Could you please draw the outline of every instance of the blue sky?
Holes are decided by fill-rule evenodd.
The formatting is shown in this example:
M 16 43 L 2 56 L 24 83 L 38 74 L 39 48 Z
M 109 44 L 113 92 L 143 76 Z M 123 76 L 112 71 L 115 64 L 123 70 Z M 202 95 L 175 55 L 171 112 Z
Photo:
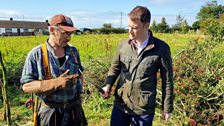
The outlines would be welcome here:
M 185 18 L 190 25 L 196 20 L 196 16 L 202 6 L 204 6 L 209 0 L 109 0 L 111 1 L 103 0 L 0 0 L 0 20 L 8 20 L 11 16 L 15 20 L 43 21 L 50 18 L 56 14 L 64 14 L 71 17 L 74 22 L 75 26 L 79 28 L 86 27 L 94 28 L 98 27 L 102 27 L 104 23 L 111 23 L 113 27 L 127 27 L 127 15 L 135 6 L 140 5 L 148 7 L 151 12 L 152 16 L 152 20 L 156 20 L 157 23 L 159 23 L 162 17 L 165 17 L 168 24 L 172 25 L 176 23 L 176 17 L 179 13 Z M 224 5 L 224 0 L 217 0 L 218 4 Z

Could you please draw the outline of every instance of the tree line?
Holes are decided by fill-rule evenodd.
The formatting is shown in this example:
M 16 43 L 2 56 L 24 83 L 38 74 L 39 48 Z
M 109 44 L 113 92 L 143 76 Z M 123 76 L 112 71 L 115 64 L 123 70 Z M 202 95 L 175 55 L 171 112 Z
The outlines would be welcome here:
M 210 32 L 215 32 L 213 31 L 218 29 L 215 27 L 217 27 L 224 24 L 224 6 L 222 5 L 218 5 L 216 0 L 212 0 L 214 1 L 207 2 L 204 6 L 202 6 L 200 10 L 197 14 L 197 21 L 196 21 L 190 26 L 185 18 L 180 14 L 179 13 L 176 17 L 176 19 L 177 23 L 170 27 L 166 21 L 165 17 L 162 18 L 160 23 L 156 23 L 155 19 L 151 24 L 150 28 L 152 31 L 160 33 L 171 33 L 176 32 L 183 33 L 187 33 L 192 30 L 195 31 L 200 29 L 200 31 L 205 32 L 209 31 Z M 218 32 L 221 33 L 221 32 L 222 31 Z
M 218 5 L 217 0 L 213 0 L 209 2 L 208 2 L 203 6 L 202 6 L 200 10 L 197 14 L 196 21 L 190 26 L 185 18 L 185 17 L 180 14 L 179 13 L 176 17 L 176 24 L 169 26 L 169 25 L 166 21 L 165 17 L 162 17 L 161 22 L 159 23 L 157 23 L 154 19 L 150 27 L 150 30 L 157 33 L 176 33 L 174 32 L 183 33 L 187 33 L 191 31 L 195 31 L 199 30 L 203 33 L 214 36 L 217 36 L 222 35 L 223 37 L 224 32 L 223 28 L 224 22 L 224 6 L 222 5 Z M 93 29 L 94 33 L 108 34 L 113 33 L 125 33 L 129 31 L 127 29 L 119 28 L 113 28 L 111 23 L 104 23 L 102 28 Z

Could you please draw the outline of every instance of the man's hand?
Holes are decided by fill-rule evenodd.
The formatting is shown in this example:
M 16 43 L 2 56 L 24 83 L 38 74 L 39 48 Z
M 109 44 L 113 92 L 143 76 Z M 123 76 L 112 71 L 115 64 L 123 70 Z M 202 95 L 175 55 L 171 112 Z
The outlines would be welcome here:
M 64 89 L 62 90 L 70 88 L 73 84 L 76 84 L 77 80 L 77 79 L 79 76 L 79 74 L 69 75 L 68 76 L 69 70 L 68 70 L 65 72 L 57 78 L 48 80 L 34 81 L 27 83 L 23 85 L 23 91 L 27 93 L 39 93 L 50 94 L 59 89 Z
M 110 86 L 108 85 L 104 86 L 102 89 L 104 90 L 104 94 L 101 93 L 101 95 L 104 99 L 108 99 L 110 96 Z
M 162 119 L 165 119 L 163 120 L 168 121 L 171 116 L 171 113 L 167 113 L 163 111 L 162 111 L 161 115 L 162 113 Z
M 76 84 L 77 80 L 77 79 L 79 76 L 79 74 L 69 75 L 68 76 L 69 70 L 67 70 L 57 78 L 53 80 L 55 81 L 52 80 L 53 84 L 54 85 L 56 89 L 65 89 L 69 88 L 74 84 Z

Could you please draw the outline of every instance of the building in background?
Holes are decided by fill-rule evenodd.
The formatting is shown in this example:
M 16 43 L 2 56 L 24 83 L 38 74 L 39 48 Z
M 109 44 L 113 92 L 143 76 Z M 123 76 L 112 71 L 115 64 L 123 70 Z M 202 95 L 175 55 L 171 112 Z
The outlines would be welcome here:
M 14 21 L 13 18 L 10 18 L 10 20 L 0 20 L 0 36 L 22 36 L 39 35 L 44 35 L 49 34 L 47 28 L 48 30 L 48 21 L 44 22 L 25 21 Z

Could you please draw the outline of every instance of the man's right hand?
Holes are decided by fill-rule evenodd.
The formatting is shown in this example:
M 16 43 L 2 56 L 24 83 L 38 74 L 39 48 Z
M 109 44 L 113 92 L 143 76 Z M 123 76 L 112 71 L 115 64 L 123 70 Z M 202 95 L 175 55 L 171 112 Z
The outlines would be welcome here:
M 104 90 L 104 94 L 101 93 L 101 95 L 104 99 L 108 99 L 110 96 L 110 86 L 108 85 L 104 86 L 102 89 Z
M 33 81 L 25 84 L 23 86 L 23 91 L 27 93 L 37 93 L 50 94 L 59 89 L 66 89 L 72 87 L 73 84 L 76 84 L 77 80 L 77 79 L 79 76 L 79 74 L 69 75 L 68 76 L 69 70 L 68 70 L 62 74 L 57 78 L 48 80 L 37 81 Z
M 170 119 L 171 115 L 171 113 L 167 113 L 163 111 L 162 110 L 161 116 L 162 114 L 162 119 L 165 119 L 163 120 L 168 121 Z
M 69 70 L 67 70 L 57 78 L 48 80 L 42 80 L 41 82 L 40 91 L 44 93 L 51 93 L 59 89 L 66 89 L 71 88 L 73 84 L 76 84 L 77 80 L 77 79 L 79 76 L 79 74 L 69 75 L 68 76 Z
M 79 76 L 79 74 L 69 75 L 68 76 L 69 70 L 67 70 L 57 78 L 56 79 L 52 79 L 51 78 L 50 83 L 52 83 L 52 86 L 55 86 L 55 89 L 66 89 L 71 87 L 72 85 L 77 83 L 77 79 Z

